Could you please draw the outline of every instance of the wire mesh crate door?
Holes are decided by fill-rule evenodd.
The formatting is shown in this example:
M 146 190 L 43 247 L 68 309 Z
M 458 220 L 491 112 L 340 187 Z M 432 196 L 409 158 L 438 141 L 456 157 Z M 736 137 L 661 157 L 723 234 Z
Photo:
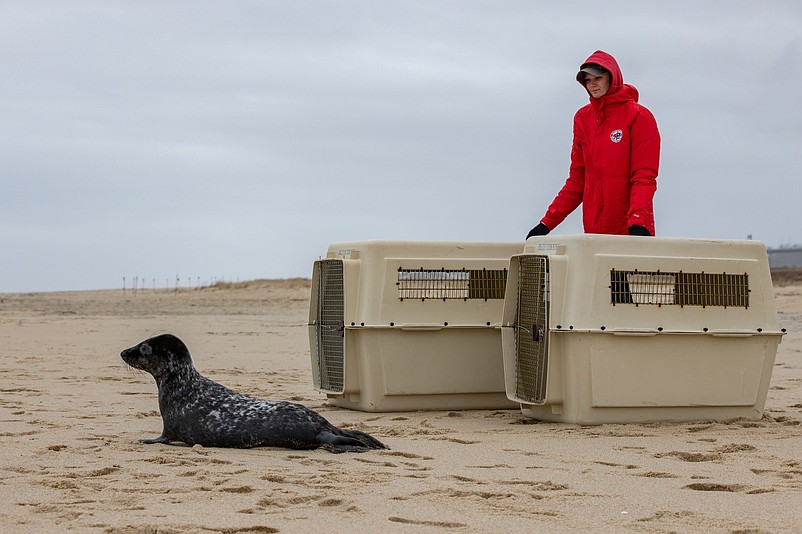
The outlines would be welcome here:
M 545 399 L 548 365 L 548 258 L 544 256 L 521 256 L 519 263 L 518 294 L 518 302 L 515 329 L 516 355 L 516 397 L 521 401 L 541 405 Z
M 319 262 L 320 271 L 319 275 L 318 300 L 319 305 L 317 327 L 318 351 L 318 368 L 321 389 L 335 393 L 342 393 L 344 386 L 344 273 L 342 260 Z

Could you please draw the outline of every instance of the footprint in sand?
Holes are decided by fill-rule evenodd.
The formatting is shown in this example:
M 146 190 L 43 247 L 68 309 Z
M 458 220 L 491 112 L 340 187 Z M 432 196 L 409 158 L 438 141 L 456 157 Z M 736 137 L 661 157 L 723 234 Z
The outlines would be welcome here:
M 674 457 L 682 461 L 689 462 L 702 462 L 715 461 L 720 459 L 721 455 L 717 453 L 686 452 L 676 451 L 671 451 L 666 453 L 657 453 L 653 456 L 657 458 L 670 457 Z
M 403 518 L 395 516 L 391 516 L 387 519 L 392 522 L 404 524 L 426 526 L 445 528 L 464 528 L 468 526 L 467 524 L 463 523 L 443 521 L 422 520 L 416 519 Z

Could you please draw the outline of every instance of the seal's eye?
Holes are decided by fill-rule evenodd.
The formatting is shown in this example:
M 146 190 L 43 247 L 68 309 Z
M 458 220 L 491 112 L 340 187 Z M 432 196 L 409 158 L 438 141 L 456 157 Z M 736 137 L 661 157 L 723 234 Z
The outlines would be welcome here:
M 152 353 L 152 348 L 149 344 L 145 343 L 143 343 L 140 347 L 139 352 L 144 356 L 150 356 Z

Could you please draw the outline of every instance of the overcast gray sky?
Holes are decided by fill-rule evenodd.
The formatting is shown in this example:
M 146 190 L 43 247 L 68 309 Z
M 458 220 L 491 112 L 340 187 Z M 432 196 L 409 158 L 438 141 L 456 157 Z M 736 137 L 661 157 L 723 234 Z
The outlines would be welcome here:
M 782 1 L 565 2 L 505 1 L 130 1 L 0 0 L 0 292 L 116 288 L 135 276 L 161 287 L 177 278 L 205 281 L 310 276 L 312 264 L 335 241 L 379 239 L 471 241 L 519 241 L 537 221 L 567 177 L 573 113 L 589 99 L 574 77 L 580 63 L 597 48 L 612 53 L 657 120 L 664 140 L 655 206 L 658 235 L 741 240 L 750 235 L 772 247 L 802 242 L 800 155 L 802 143 L 802 2 Z M 581 210 L 576 210 L 554 233 L 581 233 Z

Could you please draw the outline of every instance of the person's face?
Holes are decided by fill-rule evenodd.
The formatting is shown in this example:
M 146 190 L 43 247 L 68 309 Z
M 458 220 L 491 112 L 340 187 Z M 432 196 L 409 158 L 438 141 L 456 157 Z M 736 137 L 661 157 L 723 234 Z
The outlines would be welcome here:
M 600 98 L 606 94 L 610 87 L 610 72 L 606 72 L 601 75 L 596 76 L 585 72 L 585 84 L 588 91 L 593 98 Z

